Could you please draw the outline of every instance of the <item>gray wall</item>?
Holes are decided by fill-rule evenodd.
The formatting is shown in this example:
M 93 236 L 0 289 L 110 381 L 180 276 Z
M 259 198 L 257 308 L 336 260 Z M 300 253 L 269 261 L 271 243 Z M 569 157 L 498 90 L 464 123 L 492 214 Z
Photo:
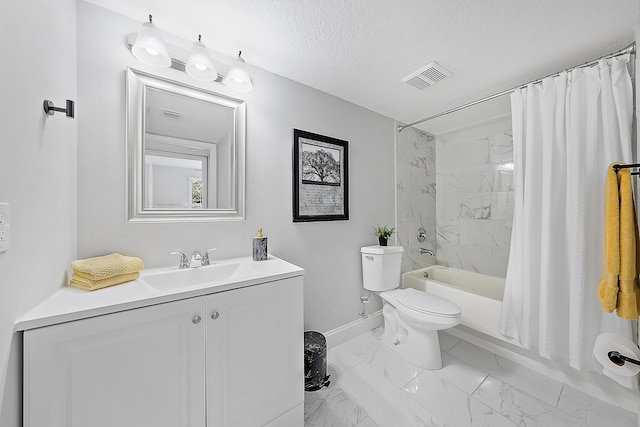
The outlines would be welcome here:
M 17 427 L 21 425 L 21 338 L 13 333 L 13 324 L 19 316 L 59 288 L 67 281 L 66 269 L 76 257 L 76 128 L 78 120 L 70 120 L 61 112 L 52 117 L 45 117 L 42 110 L 43 99 L 51 99 L 57 106 L 64 105 L 66 98 L 76 100 L 76 0 L 26 0 L 22 1 L 3 1 L 0 16 L 0 51 L 4 57 L 0 64 L 0 130 L 0 201 L 11 204 L 11 248 L 0 255 L 0 426 Z
M 162 224 L 128 224 L 125 217 L 125 72 L 128 66 L 193 85 L 202 85 L 176 70 L 159 70 L 139 64 L 125 47 L 126 35 L 138 31 L 141 23 L 80 1 L 78 7 L 78 106 L 78 179 L 78 257 L 83 258 L 117 252 L 141 257 L 148 268 L 174 265 L 178 261 L 167 253 L 172 250 L 190 252 L 218 246 L 216 257 L 250 256 L 252 238 L 260 226 L 268 238 L 271 253 L 305 268 L 305 328 L 325 332 L 357 319 L 361 306 L 359 298 L 362 291 L 359 247 L 375 243 L 374 224 L 394 223 L 394 122 L 390 119 L 303 85 L 250 66 L 254 87 L 253 92 L 246 94 L 235 93 L 221 84 L 211 83 L 201 86 L 247 101 L 246 221 L 237 222 Z M 350 221 L 292 223 L 292 148 L 294 127 L 349 141 Z

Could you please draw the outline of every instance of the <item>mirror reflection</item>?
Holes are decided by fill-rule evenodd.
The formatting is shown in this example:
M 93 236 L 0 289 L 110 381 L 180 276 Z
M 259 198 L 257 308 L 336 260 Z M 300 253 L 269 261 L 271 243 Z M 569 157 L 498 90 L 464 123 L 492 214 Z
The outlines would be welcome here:
M 154 220 L 241 219 L 243 215 L 244 197 L 243 181 L 244 161 L 244 102 L 135 71 L 129 69 L 128 78 L 129 112 L 130 210 L 129 221 Z

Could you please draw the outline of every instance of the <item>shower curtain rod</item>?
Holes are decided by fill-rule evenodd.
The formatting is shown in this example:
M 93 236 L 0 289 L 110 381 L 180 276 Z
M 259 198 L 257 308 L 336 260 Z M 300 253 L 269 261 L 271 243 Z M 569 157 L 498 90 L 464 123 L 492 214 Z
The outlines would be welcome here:
M 624 48 L 618 51 L 570 68 L 550 74 L 549 75 L 515 87 L 486 97 L 463 105 L 429 117 L 404 125 L 397 125 L 397 132 L 400 132 L 409 127 L 464 109 L 496 98 L 510 93 L 517 89 L 526 87 L 530 84 L 537 84 L 549 77 L 558 76 L 561 72 L 575 69 L 588 67 L 597 64 L 602 59 L 608 59 L 627 54 L 635 54 L 636 43 L 634 42 Z

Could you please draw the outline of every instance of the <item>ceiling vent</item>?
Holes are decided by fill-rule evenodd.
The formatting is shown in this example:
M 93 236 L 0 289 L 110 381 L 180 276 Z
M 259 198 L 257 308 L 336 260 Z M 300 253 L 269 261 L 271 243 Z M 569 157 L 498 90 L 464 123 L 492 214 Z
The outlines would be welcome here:
M 163 116 L 166 118 L 177 120 L 181 120 L 183 117 L 183 113 L 175 111 L 164 109 L 161 108 L 160 110 Z
M 452 73 L 441 66 L 441 65 L 434 61 L 426 66 L 419 69 L 402 79 L 402 81 L 420 90 L 422 90 L 452 75 Z

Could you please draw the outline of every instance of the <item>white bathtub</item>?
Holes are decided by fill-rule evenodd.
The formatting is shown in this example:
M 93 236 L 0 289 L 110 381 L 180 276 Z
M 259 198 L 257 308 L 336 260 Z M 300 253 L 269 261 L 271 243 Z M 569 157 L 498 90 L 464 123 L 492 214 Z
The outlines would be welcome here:
M 501 309 L 505 280 L 493 277 L 441 266 L 435 265 L 430 267 L 404 273 L 402 279 L 404 288 L 410 287 L 437 295 L 456 303 L 462 310 L 462 325 L 506 342 L 520 346 L 518 342 L 504 336 L 498 332 L 498 321 Z

